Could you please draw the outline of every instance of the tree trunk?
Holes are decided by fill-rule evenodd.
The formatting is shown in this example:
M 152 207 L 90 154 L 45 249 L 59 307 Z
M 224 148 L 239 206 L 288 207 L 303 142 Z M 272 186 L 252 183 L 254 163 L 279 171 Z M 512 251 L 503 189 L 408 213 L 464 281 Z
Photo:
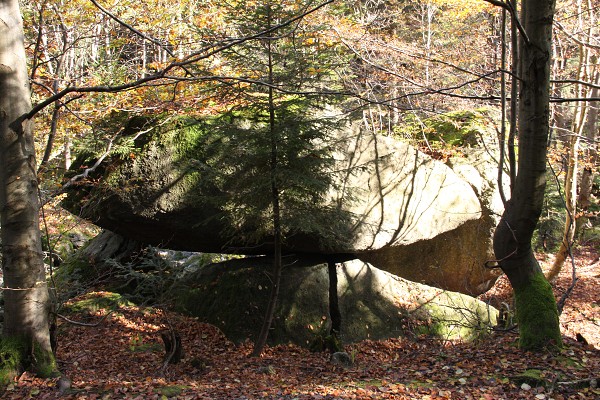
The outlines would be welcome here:
M 600 102 L 590 102 L 587 120 L 585 126 L 585 133 L 587 144 L 587 148 L 584 154 L 584 167 L 582 173 L 579 194 L 578 193 L 577 205 L 582 215 L 576 219 L 576 227 L 575 234 L 578 236 L 588 220 L 588 212 L 589 208 L 592 203 L 592 188 L 593 184 L 595 167 L 598 163 L 597 146 L 598 135 L 600 134 L 598 124 L 599 106 Z M 594 71 L 592 83 L 598 85 L 600 82 L 600 71 Z M 600 89 L 596 86 L 591 93 L 591 97 L 600 97 Z M 596 65 L 597 58 L 591 58 Z
M 328 294 L 329 300 L 329 312 L 331 320 L 331 324 L 330 335 L 337 337 L 339 337 L 341 330 L 341 314 L 339 306 L 338 292 L 337 288 L 338 284 L 337 273 L 337 267 L 336 263 L 332 261 L 328 261 L 328 266 L 329 288 Z
M 273 245 L 274 251 L 273 261 L 272 284 L 271 292 L 261 331 L 258 337 L 251 356 L 260 356 L 267 341 L 268 335 L 273 319 L 278 298 L 282 272 L 283 267 L 282 262 L 282 236 L 279 179 L 278 172 L 279 154 L 278 150 L 279 142 L 279 136 L 277 132 L 275 117 L 275 110 L 273 84 L 274 80 L 273 69 L 273 63 L 272 40 L 270 33 L 266 41 L 268 60 L 268 81 L 270 85 L 268 93 L 269 131 L 271 147 L 270 158 L 270 171 L 273 235 L 274 241 Z M 271 28 L 271 14 L 269 3 L 268 8 L 268 21 L 267 28 Z
M 0 366 L 7 374 L 16 373 L 19 367 L 33 366 L 37 373 L 44 376 L 52 375 L 57 371 L 50 344 L 49 323 L 49 296 L 45 273 L 39 226 L 39 205 L 34 144 L 32 130 L 32 121 L 20 119 L 31 107 L 23 37 L 22 20 L 17 0 L 0 0 L 0 166 L 0 216 L 4 286 L 4 310 L 3 343 L 22 343 L 12 346 L 20 349 L 20 358 L 13 367 L 6 364 Z M 0 360 L 6 361 L 5 357 L 0 353 Z
M 531 243 L 533 233 L 542 210 L 546 180 L 546 153 L 549 130 L 549 107 L 551 44 L 552 28 L 555 0 L 527 0 L 523 3 L 521 20 L 528 38 L 521 38 L 520 67 L 521 82 L 518 109 L 518 168 L 512 195 L 494 235 L 494 250 L 500 266 L 510 281 L 515 293 L 516 316 L 520 331 L 520 346 L 524 349 L 540 349 L 550 345 L 561 346 L 561 337 L 556 302 L 549 284 L 546 280 L 534 255 Z
M 60 113 L 61 104 L 55 103 L 53 112 L 51 118 L 50 131 L 48 135 L 46 147 L 38 170 L 40 172 L 44 172 L 47 168 L 54 146 Z
M 584 132 L 587 125 L 586 122 L 591 105 L 584 102 L 578 102 L 575 107 L 572 125 L 571 135 L 568 141 L 568 168 L 565 181 L 565 203 L 566 209 L 565 224 L 561 244 L 551 268 L 546 277 L 551 283 L 555 280 L 561 271 L 565 262 L 571 255 L 571 250 L 574 243 L 578 215 L 577 202 L 579 167 L 580 138 L 584 136 Z M 582 0 L 577 0 L 577 7 L 578 22 L 576 35 L 579 39 L 578 45 L 579 49 L 579 59 L 577 77 L 578 81 L 586 81 L 591 79 L 590 68 L 593 59 L 588 45 L 593 35 L 591 20 L 589 28 L 585 29 L 583 4 Z M 591 95 L 591 88 L 578 83 L 576 96 L 583 98 Z

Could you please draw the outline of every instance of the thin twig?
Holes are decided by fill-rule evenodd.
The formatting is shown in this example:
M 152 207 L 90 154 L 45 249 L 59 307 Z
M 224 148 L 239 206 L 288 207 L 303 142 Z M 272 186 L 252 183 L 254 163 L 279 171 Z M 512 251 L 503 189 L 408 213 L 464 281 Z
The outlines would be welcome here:
M 67 317 L 63 315 L 58 313 L 54 313 L 57 317 L 71 324 L 79 326 L 92 327 L 96 327 L 98 326 L 110 316 L 114 311 L 115 310 L 111 310 L 111 311 L 101 318 L 98 322 L 94 323 L 86 323 L 72 320 Z

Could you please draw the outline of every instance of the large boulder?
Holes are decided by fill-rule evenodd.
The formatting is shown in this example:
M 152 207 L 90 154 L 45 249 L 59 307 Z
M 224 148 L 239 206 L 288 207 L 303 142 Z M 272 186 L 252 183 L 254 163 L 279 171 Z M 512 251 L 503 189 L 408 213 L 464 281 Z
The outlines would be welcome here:
M 484 267 L 485 262 L 493 258 L 491 250 L 491 235 L 502 206 L 495 200 L 497 192 L 488 171 L 495 171 L 495 163 L 491 158 L 478 159 L 475 166 L 458 159 L 452 162 L 452 167 L 434 159 L 403 142 L 363 131 L 355 127 L 339 130 L 338 142 L 347 144 L 345 149 L 333 153 L 342 171 L 336 178 L 341 189 L 331 194 L 332 200 L 356 217 L 347 229 L 352 235 L 334 247 L 321 247 L 319 238 L 306 235 L 296 235 L 286 239 L 286 251 L 295 253 L 341 255 L 347 258 L 359 258 L 394 274 L 441 288 L 472 294 L 482 293 L 492 285 L 497 275 Z M 125 156 L 107 161 L 71 188 L 64 203 L 65 207 L 102 227 L 142 242 L 166 248 L 217 253 L 269 254 L 269 240 L 265 240 L 265 245 L 249 247 L 227 234 L 226 218 L 219 217 L 225 211 L 206 199 L 214 195 L 214 187 L 206 182 L 211 177 L 202 170 L 203 160 L 196 159 L 206 136 L 202 125 L 191 121 L 156 124 L 150 129 L 135 119 L 125 131 L 125 138 L 135 138 L 133 151 Z M 94 165 L 95 157 L 80 157 L 74 168 Z
M 408 281 L 358 260 L 352 260 L 336 265 L 338 298 L 341 317 L 341 338 L 347 343 L 365 340 L 426 334 L 449 340 L 469 340 L 485 335 L 496 322 L 498 311 L 484 303 L 467 295 L 447 291 Z M 205 266 L 185 276 L 178 291 L 177 303 L 181 310 L 217 326 L 231 339 L 239 342 L 248 338 L 254 339 L 260 328 L 269 296 L 271 284 L 268 275 L 273 262 L 268 257 L 251 257 Z M 279 299 L 270 335 L 271 343 L 295 343 L 306 347 L 329 333 L 331 323 L 329 305 L 329 281 L 327 264 L 306 258 L 287 258 L 288 265 L 283 272 Z

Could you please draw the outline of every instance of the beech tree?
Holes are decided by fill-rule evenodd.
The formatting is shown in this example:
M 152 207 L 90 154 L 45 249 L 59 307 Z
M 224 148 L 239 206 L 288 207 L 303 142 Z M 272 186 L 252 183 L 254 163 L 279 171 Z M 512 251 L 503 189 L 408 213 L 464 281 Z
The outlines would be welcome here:
M 51 350 L 48 319 L 50 302 L 44 267 L 39 224 L 39 203 L 32 121 L 22 118 L 31 108 L 23 35 L 22 20 L 17 0 L 0 0 L 0 204 L 1 226 L 4 309 L 3 333 L 0 360 L 4 379 L 14 376 L 21 368 L 31 366 L 39 375 L 48 376 L 57 372 L 54 356 Z
M 522 4 L 520 19 L 521 27 L 519 45 L 519 92 L 517 113 L 518 153 L 517 171 L 512 187 L 512 192 L 494 235 L 494 250 L 499 266 L 507 276 L 514 290 L 516 314 L 520 335 L 520 346 L 524 349 L 540 349 L 550 345 L 561 346 L 561 337 L 556 302 L 550 285 L 544 276 L 532 248 L 532 237 L 542 210 L 546 183 L 547 144 L 549 133 L 549 110 L 552 27 L 556 0 L 525 0 Z M 513 10 L 514 3 L 494 2 L 499 5 Z

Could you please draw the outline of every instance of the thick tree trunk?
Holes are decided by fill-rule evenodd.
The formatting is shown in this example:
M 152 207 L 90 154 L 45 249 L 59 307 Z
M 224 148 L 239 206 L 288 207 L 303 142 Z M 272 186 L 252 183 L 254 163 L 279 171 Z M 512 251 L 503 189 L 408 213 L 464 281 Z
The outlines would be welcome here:
M 542 209 L 544 196 L 546 168 L 546 149 L 549 131 L 549 85 L 551 50 L 551 37 L 555 0 L 527 0 L 523 3 L 522 20 L 528 39 L 521 38 L 520 66 L 521 82 L 518 112 L 519 155 L 518 160 L 518 168 L 512 195 L 494 235 L 494 250 L 500 266 L 507 276 L 515 292 L 516 315 L 520 331 L 520 346 L 525 349 L 539 349 L 551 345 L 561 346 L 561 339 L 556 302 L 549 284 L 545 279 L 532 250 L 531 240 Z
M 31 109 L 23 37 L 22 22 L 17 0 L 0 0 L 0 205 L 4 287 L 4 314 L 3 343 L 22 341 L 20 363 L 22 368 L 31 362 L 38 374 L 47 375 L 55 373 L 56 369 L 50 343 L 48 314 L 49 310 L 49 297 L 44 268 L 39 225 L 39 207 L 34 144 L 31 121 L 22 121 L 19 117 Z

